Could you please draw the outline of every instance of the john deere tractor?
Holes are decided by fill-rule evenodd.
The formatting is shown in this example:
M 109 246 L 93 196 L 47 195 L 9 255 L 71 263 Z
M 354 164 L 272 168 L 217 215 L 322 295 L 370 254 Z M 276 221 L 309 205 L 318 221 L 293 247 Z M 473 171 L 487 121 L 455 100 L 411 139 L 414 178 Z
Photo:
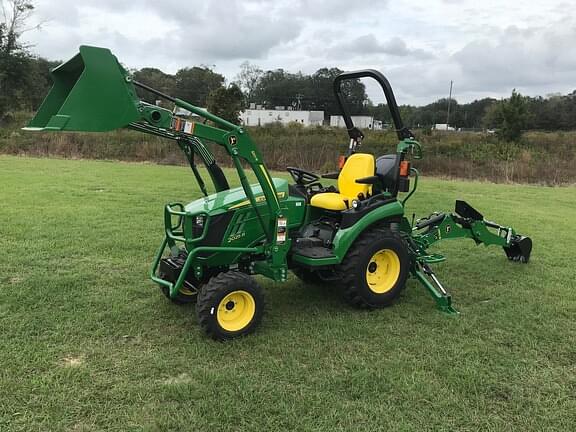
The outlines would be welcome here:
M 511 261 L 528 263 L 532 246 L 531 240 L 508 227 L 489 221 L 464 201 L 456 201 L 454 213 L 433 213 L 416 221 L 409 221 L 405 215 L 406 204 L 418 187 L 418 172 L 409 161 L 423 157 L 421 147 L 411 131 L 404 126 L 389 82 L 380 72 L 369 70 L 342 73 L 334 81 L 334 92 L 347 128 L 349 145 L 338 171 L 320 176 L 301 168 L 287 167 L 293 181 L 272 177 L 260 152 L 245 128 L 231 123 L 184 101 L 167 95 L 133 79 L 108 49 L 81 45 L 79 54 L 52 71 L 53 87 L 26 129 L 30 131 L 75 131 L 98 132 L 127 128 L 172 140 L 184 152 L 203 196 L 187 204 L 169 202 L 164 209 L 164 237 L 153 261 L 150 277 L 173 303 L 195 303 L 199 325 L 212 339 L 225 340 L 250 333 L 260 324 L 264 307 L 264 293 L 252 275 L 262 275 L 276 281 L 287 281 L 290 269 L 302 281 L 339 286 L 347 303 L 359 308 L 375 309 L 390 305 L 398 298 L 410 276 L 419 280 L 443 312 L 457 314 L 449 295 L 429 265 L 445 260 L 442 255 L 429 253 L 427 248 L 443 239 L 468 238 L 479 244 L 501 246 Z M 342 82 L 366 77 L 376 80 L 384 92 L 399 141 L 395 153 L 377 156 L 359 151 L 364 137 L 349 115 L 342 89 Z M 205 142 L 222 145 L 238 175 L 240 186 L 232 188 Z M 176 108 L 171 110 L 143 102 L 137 96 L 136 87 L 149 91 Z M 210 195 L 196 162 L 203 164 L 216 192 Z M 180 107 L 205 121 L 196 121 L 178 114 Z M 257 183 L 249 183 L 245 167 L 253 172 Z M 326 184 L 323 178 L 336 180 L 337 187 Z

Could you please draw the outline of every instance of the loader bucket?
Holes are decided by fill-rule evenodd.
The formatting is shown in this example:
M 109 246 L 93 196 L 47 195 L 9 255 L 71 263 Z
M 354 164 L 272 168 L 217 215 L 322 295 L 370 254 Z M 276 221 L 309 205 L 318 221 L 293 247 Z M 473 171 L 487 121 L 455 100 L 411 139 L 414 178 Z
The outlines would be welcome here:
M 35 116 L 24 130 L 67 131 L 84 131 L 95 132 L 108 131 L 126 126 L 140 117 L 137 107 L 138 100 L 134 87 L 127 72 L 119 63 L 117 59 L 108 49 L 88 46 L 81 46 L 77 55 L 67 62 L 50 71 L 54 84 Z

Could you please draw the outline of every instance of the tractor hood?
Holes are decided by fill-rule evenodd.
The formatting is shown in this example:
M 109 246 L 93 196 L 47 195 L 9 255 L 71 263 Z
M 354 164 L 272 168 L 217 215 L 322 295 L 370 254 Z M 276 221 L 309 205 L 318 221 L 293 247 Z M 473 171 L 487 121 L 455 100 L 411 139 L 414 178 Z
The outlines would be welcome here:
M 187 213 L 195 214 L 204 212 L 211 215 L 215 215 L 226 212 L 230 210 L 242 208 L 250 206 L 250 202 L 247 197 L 242 187 L 238 187 L 229 190 L 218 192 L 191 202 L 184 207 Z M 277 193 L 280 202 L 288 198 L 288 184 L 287 180 L 278 178 L 272 178 Z M 257 203 L 264 203 L 265 199 L 260 184 L 252 184 L 251 187 Z

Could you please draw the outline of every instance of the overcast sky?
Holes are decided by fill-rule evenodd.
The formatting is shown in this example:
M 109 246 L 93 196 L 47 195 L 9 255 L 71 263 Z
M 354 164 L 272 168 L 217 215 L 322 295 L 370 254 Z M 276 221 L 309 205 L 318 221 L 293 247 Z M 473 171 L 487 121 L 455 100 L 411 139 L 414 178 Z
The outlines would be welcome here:
M 370 67 L 382 71 L 389 79 L 400 104 L 427 104 L 448 94 L 450 80 L 454 80 L 454 97 L 462 103 L 488 96 L 497 97 L 508 96 L 513 88 L 530 95 L 545 95 L 558 92 L 566 93 L 576 89 L 576 21 L 575 0 L 426 0 L 214 0 L 36 0 L 35 20 L 45 22 L 40 30 L 24 34 L 36 53 L 50 59 L 66 60 L 75 54 L 80 44 L 110 47 L 124 65 L 131 68 L 156 67 L 172 74 L 182 67 L 204 64 L 212 66 L 229 80 L 234 78 L 241 63 L 246 60 L 266 70 L 280 68 L 293 72 L 311 73 L 325 66 L 350 70 Z M 367 90 L 374 103 L 384 99 L 371 84 Z

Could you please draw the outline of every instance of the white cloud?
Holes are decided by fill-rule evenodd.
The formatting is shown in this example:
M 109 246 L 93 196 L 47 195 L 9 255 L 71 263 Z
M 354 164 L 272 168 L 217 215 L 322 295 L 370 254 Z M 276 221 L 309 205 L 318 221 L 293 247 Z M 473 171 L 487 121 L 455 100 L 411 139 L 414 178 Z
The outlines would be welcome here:
M 428 103 L 447 94 L 450 80 L 455 80 L 455 97 L 462 102 L 487 96 L 507 96 L 514 87 L 527 94 L 543 94 L 572 91 L 576 86 L 576 53 L 572 46 L 576 36 L 576 20 L 568 12 L 573 7 L 565 1 L 529 2 L 517 0 L 431 0 L 424 3 L 419 0 L 355 0 L 235 0 L 217 1 L 145 0 L 137 1 L 115 0 L 37 0 L 36 20 L 47 22 L 41 31 L 25 34 L 38 54 L 51 59 L 69 59 L 81 43 L 109 47 L 123 63 L 132 68 L 154 66 L 171 73 L 182 67 L 202 64 L 213 65 L 230 80 L 235 76 L 242 61 L 249 60 L 265 69 L 283 68 L 290 71 L 312 73 L 318 68 L 335 66 L 347 70 L 371 67 L 381 70 L 389 77 L 400 103 Z M 370 84 L 368 93 L 376 101 L 382 100 L 376 87 Z
M 384 54 L 402 57 L 411 56 L 421 58 L 430 58 L 434 57 L 432 53 L 422 49 L 417 49 L 409 48 L 407 44 L 402 38 L 395 36 L 387 40 L 379 40 L 372 34 L 367 34 L 357 37 L 350 41 L 340 42 L 331 48 L 331 52 L 335 55 L 342 54 L 346 54 L 353 57 L 360 56 L 378 54 Z

